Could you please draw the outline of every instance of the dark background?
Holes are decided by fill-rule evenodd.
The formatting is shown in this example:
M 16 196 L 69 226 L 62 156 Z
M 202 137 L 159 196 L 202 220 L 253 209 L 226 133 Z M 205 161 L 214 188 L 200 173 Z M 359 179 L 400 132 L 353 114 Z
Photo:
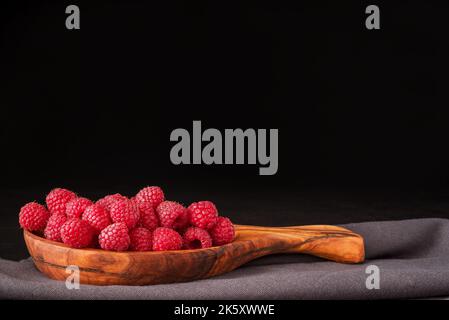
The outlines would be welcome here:
M 18 211 L 25 202 L 36 200 L 41 202 L 52 187 L 66 187 L 93 199 L 116 191 L 130 196 L 146 185 L 162 185 L 168 198 L 187 204 L 195 200 L 208 199 L 216 202 L 223 215 L 229 215 L 238 223 L 277 225 L 316 223 L 341 223 L 357 221 L 427 217 L 449 217 L 448 85 L 447 74 L 449 5 L 447 1 L 291 1 L 74 1 L 20 1 L 0 3 L 0 115 L 0 213 L 0 257 L 18 259 L 27 256 L 17 222 Z M 192 120 L 201 120 L 204 128 L 279 128 L 279 170 L 275 176 L 258 176 L 258 165 L 212 166 L 201 165 L 173 166 L 169 160 L 171 130 L 181 127 L 191 130 Z M 81 9 L 81 30 L 66 30 L 65 6 L 76 3 Z M 381 30 L 367 30 L 365 9 L 368 4 L 378 4 L 381 15 Z

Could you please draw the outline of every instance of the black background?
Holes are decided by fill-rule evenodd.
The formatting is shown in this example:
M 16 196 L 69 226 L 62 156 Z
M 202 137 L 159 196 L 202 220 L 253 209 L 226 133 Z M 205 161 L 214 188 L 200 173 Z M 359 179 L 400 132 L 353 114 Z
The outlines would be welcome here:
M 448 78 L 448 1 L 344 1 L 100 1 L 15 1 L 10 3 L 2 1 L 0 5 L 0 100 L 1 116 L 0 137 L 1 239 L 0 256 L 17 259 L 26 256 L 17 222 L 17 215 L 21 205 L 32 200 L 42 201 L 52 187 L 67 187 L 93 199 L 114 192 L 132 195 L 145 185 L 161 185 L 169 198 L 187 204 L 195 200 L 208 199 L 216 202 L 221 212 L 239 223 L 278 225 L 313 223 L 342 223 L 354 221 L 424 217 L 449 217 Z M 203 165 L 173 166 L 169 160 L 171 130 L 179 127 L 191 130 L 193 120 L 201 120 L 204 128 L 279 128 L 279 172 L 273 176 L 259 176 L 255 165 L 210 166 Z M 78 4 L 81 11 L 81 30 L 66 30 L 65 7 L 70 4 Z M 365 9 L 368 4 L 378 4 L 381 14 L 381 30 L 367 30 Z

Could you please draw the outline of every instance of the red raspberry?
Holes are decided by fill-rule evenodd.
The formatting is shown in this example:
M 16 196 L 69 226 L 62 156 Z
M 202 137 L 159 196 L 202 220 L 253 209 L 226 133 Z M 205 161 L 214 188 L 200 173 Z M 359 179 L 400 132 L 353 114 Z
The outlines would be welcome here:
M 159 220 L 153 207 L 150 203 L 146 202 L 145 202 L 138 205 L 140 218 L 138 223 L 138 227 L 139 226 L 143 227 L 151 231 L 158 227 L 159 225 Z
M 74 248 L 81 248 L 88 247 L 92 242 L 94 235 L 94 230 L 86 221 L 75 218 L 69 219 L 62 225 L 61 230 L 61 238 L 64 243 Z
M 113 203 L 110 208 L 110 214 L 111 218 L 114 223 L 120 222 L 124 222 L 129 229 L 134 228 L 139 220 L 139 210 L 135 202 L 131 200 L 127 199 L 122 199 L 124 200 L 119 200 Z
M 99 242 L 101 248 L 105 250 L 120 251 L 126 251 L 130 244 L 130 238 L 128 234 L 128 229 L 125 223 L 119 223 L 114 223 L 102 230 L 98 238 Z
M 96 232 L 97 234 L 112 223 L 110 218 L 109 213 L 104 207 L 98 204 L 93 204 L 88 206 L 82 215 L 82 220 L 87 221 Z
M 111 206 L 115 201 L 127 199 L 126 197 L 118 193 L 110 195 L 108 195 L 96 201 L 96 203 L 102 206 L 108 210 L 109 211 Z
M 161 188 L 156 186 L 150 186 L 142 189 L 137 193 L 135 197 L 136 201 L 140 204 L 144 202 L 146 202 L 150 203 L 153 207 L 155 209 L 159 204 L 165 200 L 165 197 L 163 192 Z
M 229 243 L 233 241 L 235 237 L 235 229 L 230 219 L 226 217 L 219 217 L 217 222 L 215 226 L 211 229 L 210 228 L 209 233 L 213 241 L 213 244 L 217 246 L 222 245 Z
M 147 229 L 142 227 L 139 227 L 134 229 L 129 233 L 130 241 L 130 245 L 129 249 L 133 251 L 148 251 L 152 250 L 152 236 L 153 238 L 152 232 Z
M 67 218 L 71 219 L 72 218 L 80 218 L 83 213 L 87 207 L 93 204 L 94 203 L 90 200 L 86 198 L 82 197 L 78 197 L 69 201 L 66 205 L 66 210 L 65 212 L 67 216 Z
M 63 224 L 67 221 L 67 217 L 65 215 L 61 214 L 53 214 L 49 219 L 46 227 L 44 231 L 44 234 L 45 238 L 53 241 L 62 242 L 61 235 L 61 228 Z
M 189 227 L 183 235 L 184 245 L 186 249 L 192 249 L 207 248 L 212 246 L 212 241 L 211 237 L 207 231 L 203 229 L 201 229 L 197 227 Z
M 76 198 L 76 194 L 73 192 L 66 189 L 58 188 L 57 188 L 50 191 L 46 198 L 46 203 L 49 210 L 51 214 L 65 214 L 66 208 L 66 204 L 71 200 Z
M 23 206 L 20 211 L 19 216 L 19 223 L 21 227 L 29 231 L 42 231 L 45 227 L 50 216 L 50 214 L 46 208 L 42 205 L 35 202 L 31 202 Z
M 182 229 L 186 227 L 189 223 L 187 211 L 185 207 L 178 203 L 173 201 L 164 201 L 157 206 L 156 212 L 158 216 L 161 226 L 164 227 L 176 229 Z
M 182 238 L 179 233 L 172 229 L 164 227 L 160 227 L 155 229 L 153 233 L 153 250 L 156 251 L 175 250 L 179 250 L 182 248 L 183 242 Z
M 208 201 L 198 201 L 200 202 L 192 203 L 188 208 L 188 214 L 190 219 L 190 223 L 194 226 L 204 229 L 209 229 L 213 227 L 217 221 L 218 212 L 215 206 L 212 202 Z

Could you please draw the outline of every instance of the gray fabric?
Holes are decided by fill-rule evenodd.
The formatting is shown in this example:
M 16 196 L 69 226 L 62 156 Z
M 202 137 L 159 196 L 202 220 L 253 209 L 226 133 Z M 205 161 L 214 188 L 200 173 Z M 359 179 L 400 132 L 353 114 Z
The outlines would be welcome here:
M 324 261 L 316 258 L 299 255 L 280 255 L 262 258 L 232 272 L 215 278 L 187 283 L 138 287 L 116 286 L 101 287 L 84 285 L 78 290 L 68 290 L 63 282 L 49 280 L 38 272 L 30 259 L 17 262 L 0 259 L 0 298 L 29 299 L 371 299 L 406 298 L 425 298 L 439 296 L 449 296 L 449 220 L 441 219 L 418 219 L 414 220 L 359 223 L 344 226 L 359 233 L 365 238 L 367 262 L 360 265 L 347 265 Z M 380 289 L 367 290 L 365 283 L 368 275 L 365 271 L 368 265 L 377 265 L 380 270 Z

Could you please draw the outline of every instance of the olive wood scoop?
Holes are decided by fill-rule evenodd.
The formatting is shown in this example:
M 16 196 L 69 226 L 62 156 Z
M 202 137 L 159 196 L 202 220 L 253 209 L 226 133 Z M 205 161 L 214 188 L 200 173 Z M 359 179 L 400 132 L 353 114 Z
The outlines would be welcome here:
M 108 251 L 97 249 L 74 249 L 63 244 L 45 239 L 28 231 L 24 231 L 24 238 L 30 254 L 37 268 L 51 279 L 66 280 L 71 271 L 65 269 L 69 266 L 77 266 L 80 271 L 80 282 L 85 284 L 104 285 L 144 285 L 190 281 L 212 277 L 229 272 L 254 259 L 271 254 L 288 253 L 298 253 L 307 254 L 342 263 L 360 263 L 364 261 L 364 239 L 359 235 L 341 227 L 325 225 L 279 227 L 267 227 L 243 225 L 236 225 L 236 237 L 233 242 L 225 245 L 202 249 L 173 251 L 121 252 Z

